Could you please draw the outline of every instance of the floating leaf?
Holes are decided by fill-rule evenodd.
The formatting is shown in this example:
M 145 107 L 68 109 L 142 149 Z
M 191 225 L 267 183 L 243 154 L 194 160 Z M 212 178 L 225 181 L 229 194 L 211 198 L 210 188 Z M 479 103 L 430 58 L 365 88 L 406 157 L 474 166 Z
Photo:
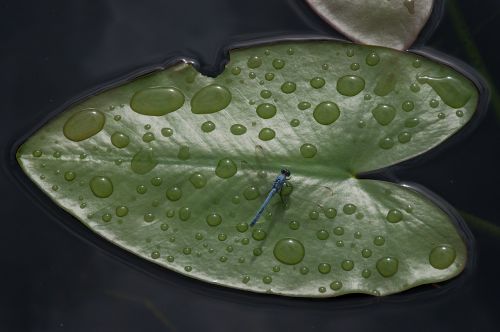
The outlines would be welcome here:
M 357 174 L 386 167 L 418 155 L 441 143 L 465 125 L 474 114 L 478 97 L 474 84 L 452 69 L 419 56 L 383 48 L 361 46 L 329 41 L 282 43 L 233 51 L 225 71 L 215 78 L 202 76 L 189 64 L 183 63 L 153 73 L 91 97 L 75 105 L 46 124 L 21 146 L 18 152 L 19 163 L 31 179 L 59 205 L 101 236 L 132 253 L 177 272 L 212 283 L 246 290 L 296 296 L 328 297 L 349 293 L 385 295 L 423 284 L 449 279 L 462 271 L 466 262 L 466 247 L 451 218 L 430 200 L 409 188 L 381 181 L 357 179 Z M 277 195 L 254 228 L 248 226 L 282 166 L 291 169 L 292 176 L 283 193 L 284 203 Z
M 395 0 L 391 1 L 369 0 L 306 0 L 313 9 L 328 23 L 352 40 L 366 44 L 383 46 L 401 50 L 407 49 L 414 41 L 428 20 L 432 10 L 434 0 Z

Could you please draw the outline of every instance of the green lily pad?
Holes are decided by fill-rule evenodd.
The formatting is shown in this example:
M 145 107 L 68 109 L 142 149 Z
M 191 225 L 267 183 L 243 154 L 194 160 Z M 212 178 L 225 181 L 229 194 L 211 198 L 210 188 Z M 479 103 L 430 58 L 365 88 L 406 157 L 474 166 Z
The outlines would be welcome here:
M 390 1 L 370 0 L 306 0 L 309 5 L 329 24 L 352 40 L 365 44 L 389 47 L 400 50 L 404 50 L 411 46 L 428 20 L 432 11 L 434 0 L 394 0 Z
M 232 51 L 225 71 L 215 78 L 200 75 L 189 63 L 181 63 L 95 95 L 73 106 L 42 127 L 19 148 L 17 156 L 23 171 L 56 203 L 102 237 L 145 259 L 185 275 L 211 283 L 257 292 L 265 292 L 292 296 L 327 297 L 350 293 L 384 295 L 402 291 L 418 285 L 450 279 L 463 271 L 467 258 L 466 246 L 452 219 L 428 198 L 410 188 L 386 182 L 356 178 L 358 174 L 383 168 L 421 154 L 439 144 L 463 127 L 473 116 L 478 98 L 477 90 L 469 80 L 449 67 L 417 55 L 376 47 L 359 46 L 333 41 L 300 42 L 296 41 Z M 283 166 L 293 174 L 282 195 L 283 201 L 276 195 L 255 228 L 248 225 Z

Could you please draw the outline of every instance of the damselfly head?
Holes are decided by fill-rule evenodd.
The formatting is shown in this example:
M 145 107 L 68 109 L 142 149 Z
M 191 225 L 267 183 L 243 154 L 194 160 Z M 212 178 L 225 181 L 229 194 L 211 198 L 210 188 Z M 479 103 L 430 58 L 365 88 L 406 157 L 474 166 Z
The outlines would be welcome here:
M 281 169 L 281 174 L 286 175 L 284 176 L 289 177 L 291 174 L 289 170 L 287 169 Z

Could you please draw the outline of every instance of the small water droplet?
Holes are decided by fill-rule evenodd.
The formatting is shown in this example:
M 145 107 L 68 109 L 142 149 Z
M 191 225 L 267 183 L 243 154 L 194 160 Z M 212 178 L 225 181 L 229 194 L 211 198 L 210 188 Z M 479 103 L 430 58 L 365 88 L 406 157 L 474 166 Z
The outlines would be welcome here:
M 252 233 L 252 236 L 255 240 L 260 241 L 264 240 L 265 239 L 267 235 L 265 231 L 262 229 L 254 229 Z
M 372 253 L 373 252 L 369 249 L 366 248 L 362 250 L 361 253 L 364 258 L 368 258 L 371 257 Z
M 266 73 L 265 75 L 265 79 L 268 81 L 272 81 L 274 79 L 275 75 L 272 73 Z
M 70 182 L 74 180 L 76 177 L 76 173 L 72 171 L 67 171 L 66 173 L 65 171 L 64 178 L 65 180 Z
M 260 195 L 258 188 L 254 186 L 250 186 L 245 189 L 243 194 L 246 199 L 249 200 L 253 200 L 259 197 Z
M 145 222 L 150 222 L 154 221 L 155 217 L 155 215 L 151 213 L 146 213 L 143 218 Z
M 434 268 L 442 270 L 448 268 L 455 261 L 456 257 L 456 253 L 455 249 L 448 245 L 441 245 L 432 249 L 429 255 L 429 262 Z
M 351 215 L 355 213 L 357 209 L 357 207 L 353 204 L 348 203 L 343 206 L 343 212 L 347 215 Z
M 300 151 L 301 155 L 305 158 L 313 158 L 317 153 L 317 148 L 313 145 L 308 143 L 301 145 Z
M 334 228 L 334 234 L 340 236 L 344 234 L 344 229 L 345 228 L 338 226 Z
M 262 64 L 262 59 L 258 56 L 250 56 L 247 62 L 247 66 L 252 69 L 254 69 L 260 67 Z
M 446 114 L 442 113 L 444 112 L 439 112 L 438 115 L 438 119 L 442 119 L 441 120 L 446 118 Z
M 276 134 L 274 130 L 270 128 L 263 128 L 259 133 L 258 138 L 264 141 L 268 141 L 274 139 Z
M 335 291 L 339 290 L 341 289 L 343 285 L 342 286 L 342 282 L 338 281 L 334 281 L 330 284 L 330 288 Z
M 371 52 L 371 53 L 367 55 L 365 60 L 366 64 L 370 66 L 374 66 L 376 65 L 380 62 L 380 58 L 375 52 Z
M 269 119 L 275 116 L 277 111 L 276 106 L 273 105 L 268 103 L 262 103 L 264 104 L 260 104 L 256 109 L 258 116 L 264 119 Z
M 300 125 L 300 121 L 297 119 L 293 119 L 290 121 L 290 125 L 293 127 L 298 127 Z
M 318 89 L 322 88 L 325 84 L 326 83 L 324 79 L 320 77 L 315 77 L 310 80 L 310 84 L 314 89 Z
M 191 215 L 191 211 L 189 207 L 181 207 L 179 210 L 179 219 L 183 221 L 187 221 L 190 217 Z
M 175 185 L 170 187 L 166 190 L 166 197 L 171 201 L 178 201 L 182 196 L 182 192 L 181 188 Z
M 396 110 L 393 106 L 385 104 L 378 104 L 372 111 L 373 116 L 379 124 L 385 126 L 391 123 L 394 119 L 396 115 Z
M 193 186 L 194 188 L 199 189 L 203 188 L 207 184 L 207 180 L 204 175 L 198 172 L 194 172 L 190 177 L 189 180 Z
M 238 232 L 244 233 L 245 232 L 248 230 L 248 224 L 244 222 L 240 222 L 242 223 L 237 224 L 236 228 Z
M 281 262 L 288 265 L 295 265 L 299 263 L 303 260 L 305 254 L 305 250 L 303 244 L 299 240 L 291 238 L 283 238 L 276 243 L 274 248 L 273 253 L 276 259 Z
M 294 220 L 290 221 L 289 226 L 290 229 L 295 230 L 299 229 L 300 225 L 300 223 L 296 221 L 292 221 Z
M 129 137 L 125 134 L 120 132 L 116 132 L 112 134 L 111 138 L 111 142 L 115 147 L 120 148 L 124 148 L 129 145 L 130 141 Z
M 323 102 L 316 106 L 313 113 L 313 116 L 316 121 L 317 122 L 323 125 L 329 125 L 333 123 L 338 119 L 340 115 L 340 111 L 336 103 L 327 101 L 328 102 Z
M 278 70 L 282 69 L 285 65 L 285 61 L 280 59 L 274 59 L 272 63 L 273 67 Z
M 338 79 L 336 87 L 337 91 L 341 94 L 345 96 L 355 96 L 361 92 L 365 87 L 365 83 L 364 79 L 358 76 L 354 75 L 347 75 Z
M 341 264 L 341 268 L 346 271 L 351 271 L 354 267 L 354 262 L 350 260 L 343 260 Z
M 308 102 L 300 102 L 299 104 L 298 102 L 297 108 L 301 110 L 305 110 L 311 107 L 311 104 Z
M 229 178 L 233 176 L 237 173 L 237 167 L 235 163 L 230 159 L 225 158 L 220 160 L 219 161 L 215 170 L 215 174 L 219 177 L 225 179 Z
M 410 142 L 412 136 L 409 132 L 403 131 L 405 132 L 401 132 L 398 136 L 398 141 L 403 144 Z
M 371 275 L 371 270 L 369 269 L 363 269 L 362 273 L 361 273 L 363 278 L 369 278 Z
M 376 236 L 374 239 L 373 243 L 377 246 L 381 246 L 385 244 L 385 238 L 381 236 Z
M 296 84 L 293 82 L 287 81 L 281 85 L 281 91 L 286 94 L 290 94 L 294 92 L 295 92 L 296 88 Z
M 403 219 L 403 215 L 399 210 L 395 209 L 391 209 L 387 214 L 386 218 L 388 222 L 394 223 L 398 223 L 399 222 Z
M 379 141 L 379 147 L 385 150 L 391 149 L 394 145 L 394 141 L 393 139 L 389 137 L 385 137 Z
M 147 143 L 152 142 L 155 138 L 154 134 L 150 132 L 148 132 L 143 135 L 142 140 Z
M 113 192 L 113 185 L 111 181 L 108 177 L 101 176 L 97 176 L 92 178 L 89 184 L 91 190 L 96 197 L 102 198 L 106 198 L 110 196 Z
M 33 157 L 37 157 L 35 158 L 41 157 L 43 153 L 42 152 L 41 150 L 34 150 L 32 153 Z
M 464 116 L 464 112 L 461 110 L 457 110 L 456 112 L 456 116 L 459 117 L 463 117 Z
M 129 211 L 127 207 L 125 206 L 118 206 L 117 208 L 116 206 L 115 212 L 118 217 L 123 217 L 127 215 Z
M 320 263 L 318 266 L 318 271 L 322 274 L 328 274 L 331 270 L 331 265 L 327 263 Z
M 312 210 L 311 212 L 310 210 L 309 217 L 312 220 L 317 220 L 319 217 L 319 212 L 314 210 Z
M 267 99 L 271 97 L 272 96 L 272 92 L 268 90 L 263 90 L 260 92 L 260 96 L 265 99 Z
M 162 128 L 161 131 L 162 136 L 167 137 L 169 137 L 173 135 L 173 129 L 169 128 Z
M 330 219 L 334 219 L 335 218 L 337 214 L 337 210 L 334 208 L 327 208 L 324 212 L 326 217 Z
M 219 214 L 215 213 L 211 213 L 206 217 L 206 221 L 208 225 L 213 227 L 217 226 L 222 223 L 222 218 Z
M 110 222 L 112 219 L 112 215 L 108 213 L 104 213 L 106 214 L 103 214 L 101 218 L 103 222 Z
M 383 257 L 377 261 L 376 266 L 377 271 L 384 277 L 390 277 L 397 273 L 398 269 L 398 263 L 399 263 L 397 259 L 392 257 Z
M 360 69 L 360 64 L 358 63 L 353 63 L 350 65 L 350 69 L 354 71 L 356 71 Z
M 317 238 L 320 240 L 324 240 L 328 239 L 329 235 L 328 231 L 323 229 L 321 230 L 319 230 L 316 234 Z
M 419 92 L 420 90 L 420 86 L 416 83 L 412 83 L 410 86 L 410 90 L 415 93 Z
M 136 188 L 137 193 L 141 194 L 145 194 L 147 191 L 147 187 L 143 185 L 138 185 Z

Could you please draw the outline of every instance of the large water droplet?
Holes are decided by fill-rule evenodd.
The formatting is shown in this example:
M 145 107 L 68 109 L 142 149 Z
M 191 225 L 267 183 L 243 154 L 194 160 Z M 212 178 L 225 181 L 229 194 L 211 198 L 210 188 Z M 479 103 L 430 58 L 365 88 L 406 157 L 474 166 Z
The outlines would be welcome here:
M 215 170 L 215 174 L 219 177 L 224 179 L 229 178 L 235 175 L 237 171 L 237 165 L 230 159 L 225 158 L 220 160 L 219 161 Z
M 338 92 L 345 96 L 354 96 L 360 93 L 365 87 L 365 83 L 364 79 L 358 76 L 354 75 L 347 75 L 338 79 L 336 87 Z
M 377 261 L 376 266 L 377 271 L 384 277 L 390 277 L 397 273 L 398 269 L 398 261 L 396 258 L 390 257 L 383 257 Z
M 396 110 L 393 106 L 385 104 L 378 104 L 372 111 L 372 113 L 377 122 L 381 125 L 385 126 L 391 123 L 394 119 L 396 115 Z
M 281 262 L 288 265 L 294 265 L 300 263 L 303 259 L 305 254 L 305 250 L 303 244 L 298 240 L 291 238 L 285 238 L 278 241 L 275 245 L 273 252 L 276 259 Z
M 447 268 L 454 262 L 456 258 L 456 254 L 455 249 L 450 246 L 446 245 L 441 245 L 432 249 L 429 256 L 429 262 L 434 268 L 442 270 Z
M 172 87 L 155 87 L 141 90 L 135 93 L 132 98 L 130 104 L 132 110 L 142 115 L 155 116 L 161 116 L 179 109 L 184 104 L 185 98 L 181 91 L 179 89 Z
M 462 81 L 454 77 L 449 76 L 445 77 L 434 77 L 423 75 L 419 75 L 417 78 L 418 82 L 422 84 L 426 83 L 429 84 L 447 105 L 454 108 L 460 108 L 467 104 L 471 97 L 473 93 L 472 89 Z
M 333 102 L 327 101 L 321 103 L 315 107 L 313 114 L 314 119 L 319 123 L 323 125 L 329 125 L 333 123 L 338 119 L 340 115 L 340 111 L 338 105 Z
M 205 87 L 201 89 L 195 94 L 191 100 L 191 111 L 196 114 L 208 114 L 217 112 L 222 110 L 230 104 L 232 96 L 228 89 L 219 85 L 213 84 Z
M 96 197 L 103 198 L 109 197 L 113 192 L 113 185 L 111 181 L 108 177 L 102 176 L 97 176 L 92 178 L 89 184 L 91 190 Z
M 68 119 L 64 125 L 63 130 L 64 135 L 70 140 L 77 142 L 87 139 L 95 135 L 101 131 L 104 126 L 105 122 L 105 118 L 104 114 L 99 111 L 95 110 L 84 110 L 75 114 Z
M 153 153 L 153 148 L 148 148 L 146 149 L 142 149 L 134 155 L 131 161 L 131 168 L 135 173 L 140 174 L 146 174 L 152 170 L 156 167 L 158 163 Z

